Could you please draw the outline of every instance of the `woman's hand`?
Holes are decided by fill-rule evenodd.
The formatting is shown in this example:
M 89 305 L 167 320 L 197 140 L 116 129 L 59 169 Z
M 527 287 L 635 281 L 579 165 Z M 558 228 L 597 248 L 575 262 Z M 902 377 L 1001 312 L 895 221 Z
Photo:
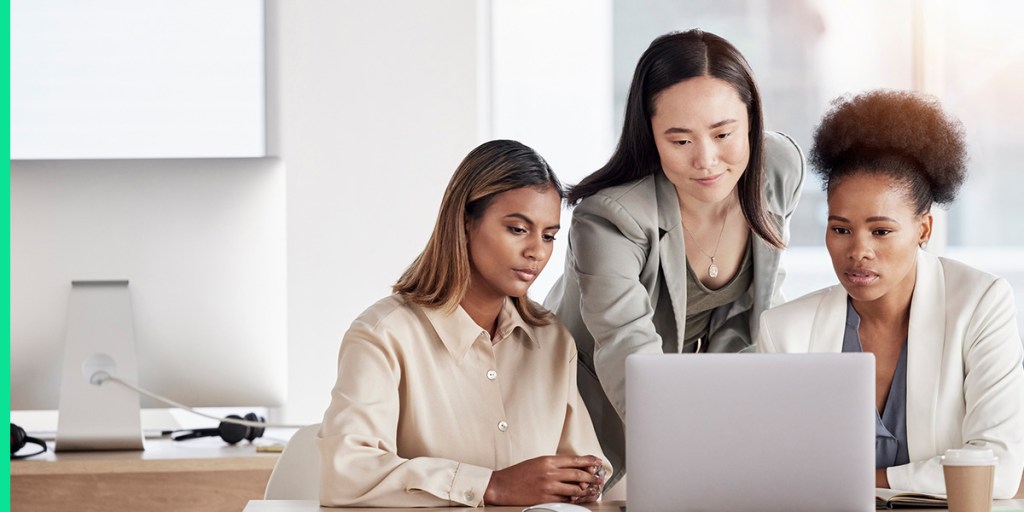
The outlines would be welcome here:
M 603 461 L 595 456 L 587 456 L 544 456 L 524 461 L 499 471 L 493 472 L 485 492 L 484 501 L 487 505 L 531 505 L 539 503 L 554 502 L 588 503 L 597 500 L 603 487 L 604 479 L 602 474 Z

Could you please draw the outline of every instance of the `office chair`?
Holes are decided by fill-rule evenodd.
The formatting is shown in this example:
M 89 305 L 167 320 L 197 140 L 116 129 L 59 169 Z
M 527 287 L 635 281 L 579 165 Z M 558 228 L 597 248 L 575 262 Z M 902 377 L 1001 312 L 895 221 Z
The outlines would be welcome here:
M 320 423 L 301 427 L 292 437 L 281 454 L 273 470 L 266 487 L 264 499 L 269 500 L 319 500 L 319 454 L 315 441 Z

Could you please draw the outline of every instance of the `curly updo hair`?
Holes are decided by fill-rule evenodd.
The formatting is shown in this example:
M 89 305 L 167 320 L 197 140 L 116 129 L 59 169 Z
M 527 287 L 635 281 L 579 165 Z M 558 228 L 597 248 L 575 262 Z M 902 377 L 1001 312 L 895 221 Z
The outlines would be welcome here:
M 821 179 L 828 194 L 846 177 L 855 173 L 866 172 L 889 176 L 902 185 L 917 214 L 928 212 L 934 202 L 943 205 L 951 204 L 966 175 L 967 152 L 963 125 L 955 118 L 945 113 L 936 98 L 908 91 L 876 90 L 851 97 L 845 96 L 835 99 L 815 131 L 809 162 Z

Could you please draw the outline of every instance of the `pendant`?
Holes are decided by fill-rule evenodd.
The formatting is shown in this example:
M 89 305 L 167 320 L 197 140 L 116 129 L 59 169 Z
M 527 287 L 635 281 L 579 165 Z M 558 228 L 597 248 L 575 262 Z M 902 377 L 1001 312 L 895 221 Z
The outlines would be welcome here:
M 716 278 L 719 272 L 717 265 L 714 258 L 711 258 L 711 263 L 708 269 L 708 275 L 712 278 Z

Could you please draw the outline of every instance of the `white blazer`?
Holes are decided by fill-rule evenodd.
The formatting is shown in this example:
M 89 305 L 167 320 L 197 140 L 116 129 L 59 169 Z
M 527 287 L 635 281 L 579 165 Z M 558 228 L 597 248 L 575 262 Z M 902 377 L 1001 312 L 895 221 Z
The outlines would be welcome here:
M 915 285 L 910 308 L 907 372 L 907 432 L 910 463 L 886 469 L 891 488 L 930 493 L 946 493 L 939 456 L 948 448 L 974 447 L 992 449 L 999 459 L 995 475 L 994 498 L 1011 499 L 1020 485 L 1024 460 L 1024 351 L 1018 331 L 1012 289 L 1004 279 L 919 250 Z M 842 286 L 834 285 L 763 313 L 757 342 L 759 350 L 766 352 L 842 352 L 848 295 Z

